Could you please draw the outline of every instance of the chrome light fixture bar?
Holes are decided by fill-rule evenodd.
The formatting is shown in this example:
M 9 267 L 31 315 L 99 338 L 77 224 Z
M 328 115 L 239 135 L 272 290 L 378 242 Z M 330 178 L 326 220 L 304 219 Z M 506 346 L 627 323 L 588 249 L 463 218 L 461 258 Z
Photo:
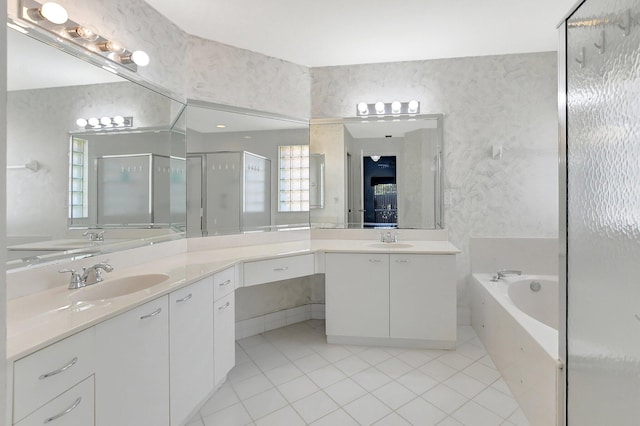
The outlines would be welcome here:
M 149 64 L 149 56 L 143 51 L 130 51 L 119 43 L 100 36 L 93 27 L 80 24 L 69 19 L 68 14 L 62 6 L 53 2 L 46 2 L 41 4 L 34 0 L 20 0 L 20 17 L 29 23 L 43 29 L 86 49 L 98 54 L 111 61 L 123 66 L 132 71 L 137 72 L 138 66 L 142 67 Z
M 375 103 L 368 103 L 362 102 L 357 104 L 356 109 L 356 113 L 358 117 L 381 116 L 415 115 L 420 114 L 420 104 L 417 100 L 412 100 L 407 102 L 393 101 L 395 102 L 385 103 L 380 101 Z
M 93 117 L 87 119 L 83 118 L 79 118 L 75 121 L 78 127 L 88 130 L 97 130 L 114 129 L 129 128 L 133 127 L 133 116 L 123 117 L 124 116 L 105 117 L 107 116 L 99 118 Z

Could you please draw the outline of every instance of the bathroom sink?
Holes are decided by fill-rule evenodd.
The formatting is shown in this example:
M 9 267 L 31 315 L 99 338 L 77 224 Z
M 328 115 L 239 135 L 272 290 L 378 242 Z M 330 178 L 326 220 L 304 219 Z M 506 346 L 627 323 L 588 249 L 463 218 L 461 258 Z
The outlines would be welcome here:
M 70 297 L 74 302 L 100 300 L 108 299 L 126 295 L 140 291 L 149 288 L 166 280 L 170 277 L 165 274 L 146 274 L 142 275 L 128 276 L 110 280 L 108 279 L 100 283 L 95 284 L 76 290 L 72 290 Z
M 391 249 L 404 249 L 413 247 L 413 245 L 412 244 L 400 243 L 376 243 L 372 244 L 369 244 L 369 246 L 374 248 Z

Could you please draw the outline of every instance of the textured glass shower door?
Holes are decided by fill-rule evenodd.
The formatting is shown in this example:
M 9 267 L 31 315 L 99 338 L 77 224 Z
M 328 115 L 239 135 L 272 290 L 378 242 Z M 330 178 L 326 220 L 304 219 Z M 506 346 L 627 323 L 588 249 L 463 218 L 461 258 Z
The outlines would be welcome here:
M 566 20 L 567 184 L 567 376 L 567 417 L 569 425 L 640 425 L 640 19 L 640 2 L 631 0 L 587 0 Z

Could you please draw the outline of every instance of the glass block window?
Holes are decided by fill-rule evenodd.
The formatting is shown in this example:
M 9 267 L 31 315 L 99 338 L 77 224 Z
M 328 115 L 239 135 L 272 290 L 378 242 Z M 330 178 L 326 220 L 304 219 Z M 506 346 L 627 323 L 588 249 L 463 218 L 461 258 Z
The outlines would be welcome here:
M 69 210 L 69 218 L 88 218 L 88 154 L 87 150 L 88 144 L 87 140 L 72 137 L 71 141 L 70 158 L 70 187 Z
M 279 146 L 279 195 L 278 212 L 297 212 L 309 210 L 309 189 L 310 185 L 309 174 L 309 145 L 292 145 L 288 146 Z

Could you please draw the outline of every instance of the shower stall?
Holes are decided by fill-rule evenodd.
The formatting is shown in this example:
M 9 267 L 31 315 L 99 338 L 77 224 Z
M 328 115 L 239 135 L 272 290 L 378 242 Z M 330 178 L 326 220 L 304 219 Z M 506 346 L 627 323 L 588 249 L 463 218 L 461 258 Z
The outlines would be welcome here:
M 560 340 L 560 353 L 566 365 L 566 419 L 568 425 L 637 425 L 640 418 L 640 239 L 640 48 L 640 3 L 636 0 L 586 0 L 577 5 L 560 27 L 559 75 L 561 226 L 561 279 L 566 276 L 566 286 L 561 286 L 561 301 L 566 301 Z

